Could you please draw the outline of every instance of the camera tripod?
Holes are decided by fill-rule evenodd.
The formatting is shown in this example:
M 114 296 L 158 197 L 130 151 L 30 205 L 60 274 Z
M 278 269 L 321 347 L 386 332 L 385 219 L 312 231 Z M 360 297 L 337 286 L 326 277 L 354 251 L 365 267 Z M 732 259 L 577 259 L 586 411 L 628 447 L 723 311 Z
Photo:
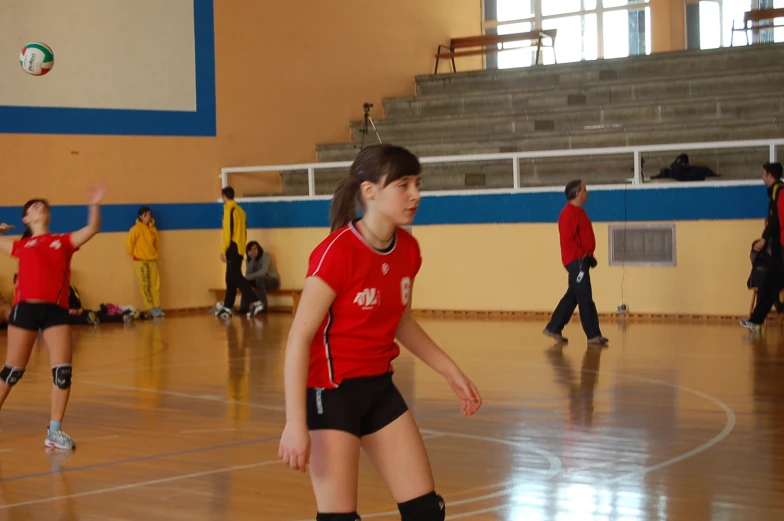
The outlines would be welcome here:
M 365 136 L 369 133 L 369 125 L 373 130 L 379 143 L 383 143 L 378 133 L 377 129 L 373 120 L 370 114 L 370 110 L 374 105 L 370 103 L 366 102 L 363 105 L 364 114 L 363 118 L 363 122 L 358 132 L 362 135 L 359 148 L 362 149 L 364 145 Z M 356 141 L 354 147 L 356 149 Z

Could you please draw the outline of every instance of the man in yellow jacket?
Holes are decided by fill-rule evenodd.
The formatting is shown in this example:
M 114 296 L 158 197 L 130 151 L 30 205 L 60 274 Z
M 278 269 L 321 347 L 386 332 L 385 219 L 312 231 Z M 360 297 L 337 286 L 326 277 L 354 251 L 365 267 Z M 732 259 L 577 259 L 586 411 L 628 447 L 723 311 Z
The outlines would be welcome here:
M 222 191 L 222 197 L 224 205 L 222 232 L 222 240 L 221 259 L 226 265 L 226 293 L 224 302 L 218 304 L 215 310 L 215 315 L 220 318 L 231 318 L 238 288 L 246 302 L 250 302 L 248 318 L 264 311 L 264 307 L 251 284 L 243 275 L 242 270 L 243 254 L 246 242 L 246 215 L 244 211 L 234 200 L 235 194 L 233 187 L 225 187 Z
M 160 308 L 160 276 L 157 262 L 159 241 L 158 236 L 150 208 L 146 206 L 139 208 L 137 221 L 129 231 L 126 244 L 127 252 L 132 256 L 143 299 L 148 315 L 152 317 L 163 317 L 164 313 Z

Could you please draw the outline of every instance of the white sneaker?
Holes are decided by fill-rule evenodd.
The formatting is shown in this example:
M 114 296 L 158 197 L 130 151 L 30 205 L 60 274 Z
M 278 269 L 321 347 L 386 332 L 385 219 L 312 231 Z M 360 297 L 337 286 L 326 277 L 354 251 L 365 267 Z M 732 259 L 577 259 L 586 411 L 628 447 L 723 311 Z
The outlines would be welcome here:
M 261 301 L 257 301 L 249 305 L 249 311 L 246 317 L 251 318 L 256 315 L 261 313 L 265 310 L 264 305 Z
M 230 309 L 225 307 L 223 303 L 219 302 L 211 311 L 217 318 L 226 319 L 230 319 L 233 315 L 233 311 Z
M 220 304 L 218 310 L 216 314 L 216 317 L 223 319 L 230 319 L 233 315 L 233 310 L 224 306 L 223 304 Z
M 75 450 L 75 442 L 65 433 L 61 430 L 50 432 L 47 428 L 47 436 L 45 440 L 45 447 L 54 448 L 64 450 Z
M 748 329 L 753 332 L 751 333 L 758 334 L 761 332 L 761 325 L 757 324 L 755 324 L 749 320 L 742 320 L 740 323 L 743 327 Z

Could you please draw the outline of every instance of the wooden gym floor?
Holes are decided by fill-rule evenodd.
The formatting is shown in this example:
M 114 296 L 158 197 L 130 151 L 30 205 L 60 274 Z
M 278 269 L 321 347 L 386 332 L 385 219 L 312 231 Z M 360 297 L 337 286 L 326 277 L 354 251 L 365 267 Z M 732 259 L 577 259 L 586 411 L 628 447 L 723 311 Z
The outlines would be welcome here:
M 463 419 L 446 383 L 406 353 L 398 360 L 396 379 L 423 429 L 440 493 L 447 499 L 448 519 L 497 520 L 782 520 L 784 513 L 784 331 L 775 323 L 756 341 L 737 324 L 603 324 L 611 343 L 607 349 L 588 349 L 576 318 L 566 330 L 570 345 L 555 350 L 538 322 L 428 319 L 421 322 L 475 380 L 486 403 L 474 418 Z M 0 520 L 238 520 L 291 521 L 315 519 L 315 506 L 307 475 L 284 468 L 277 460 L 277 441 L 283 425 L 281 368 L 290 314 L 273 314 L 256 319 L 234 318 L 229 325 L 205 315 L 172 316 L 162 321 L 75 329 L 75 371 L 72 401 L 63 427 L 77 442 L 77 449 L 69 458 L 48 454 L 43 447 L 52 377 L 45 348 L 37 347 L 23 381 L 15 388 L 0 416 Z M 360 475 L 360 513 L 364 519 L 398 519 L 395 504 L 370 464 L 363 457 Z

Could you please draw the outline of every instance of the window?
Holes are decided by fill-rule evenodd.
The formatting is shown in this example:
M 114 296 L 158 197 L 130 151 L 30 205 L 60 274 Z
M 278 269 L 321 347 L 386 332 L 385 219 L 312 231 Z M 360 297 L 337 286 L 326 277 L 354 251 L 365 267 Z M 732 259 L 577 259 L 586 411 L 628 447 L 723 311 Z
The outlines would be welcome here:
M 511 49 L 500 53 L 497 58 L 498 62 L 498 69 L 510 68 L 529 66 L 533 65 L 534 56 L 527 47 L 528 45 L 526 42 L 513 43 L 504 44 L 504 49 Z M 510 34 L 521 32 L 526 32 L 532 30 L 532 22 L 521 22 L 512 24 L 501 25 L 497 29 L 499 35 Z M 526 47 L 518 50 L 513 50 L 517 47 Z
M 744 13 L 752 9 L 779 8 L 784 7 L 784 0 L 699 0 L 699 25 L 700 49 L 707 49 L 734 46 L 743 46 L 749 44 L 744 33 L 736 32 L 733 39 L 733 24 L 738 28 L 743 27 Z M 775 28 L 775 29 L 752 33 L 748 33 L 751 43 L 778 42 L 784 42 L 784 28 Z M 773 23 L 784 25 L 784 19 L 776 19 Z
M 534 0 L 518 0 L 516 1 L 511 1 L 497 2 L 497 20 L 500 22 L 528 18 L 532 18 L 534 15 L 534 10 L 533 6 Z
M 582 9 L 582 0 L 563 0 L 551 1 L 543 0 L 541 3 L 541 10 L 542 16 L 559 15 L 578 12 Z
M 609 225 L 609 247 L 610 253 L 609 266 L 625 265 L 646 266 L 677 266 L 676 245 L 676 228 L 674 224 L 655 224 L 649 225 L 623 224 L 623 225 Z
M 614 58 L 651 53 L 651 21 L 649 0 L 485 0 L 485 29 L 488 33 L 505 34 L 530 31 L 538 27 L 545 29 L 559 29 L 555 42 L 555 57 L 559 63 L 564 63 L 603 58 Z M 525 44 L 504 44 L 497 56 L 490 56 L 487 60 L 488 67 L 508 68 L 533 66 L 537 50 Z M 542 64 L 554 63 L 553 51 L 547 46 L 541 53 Z

